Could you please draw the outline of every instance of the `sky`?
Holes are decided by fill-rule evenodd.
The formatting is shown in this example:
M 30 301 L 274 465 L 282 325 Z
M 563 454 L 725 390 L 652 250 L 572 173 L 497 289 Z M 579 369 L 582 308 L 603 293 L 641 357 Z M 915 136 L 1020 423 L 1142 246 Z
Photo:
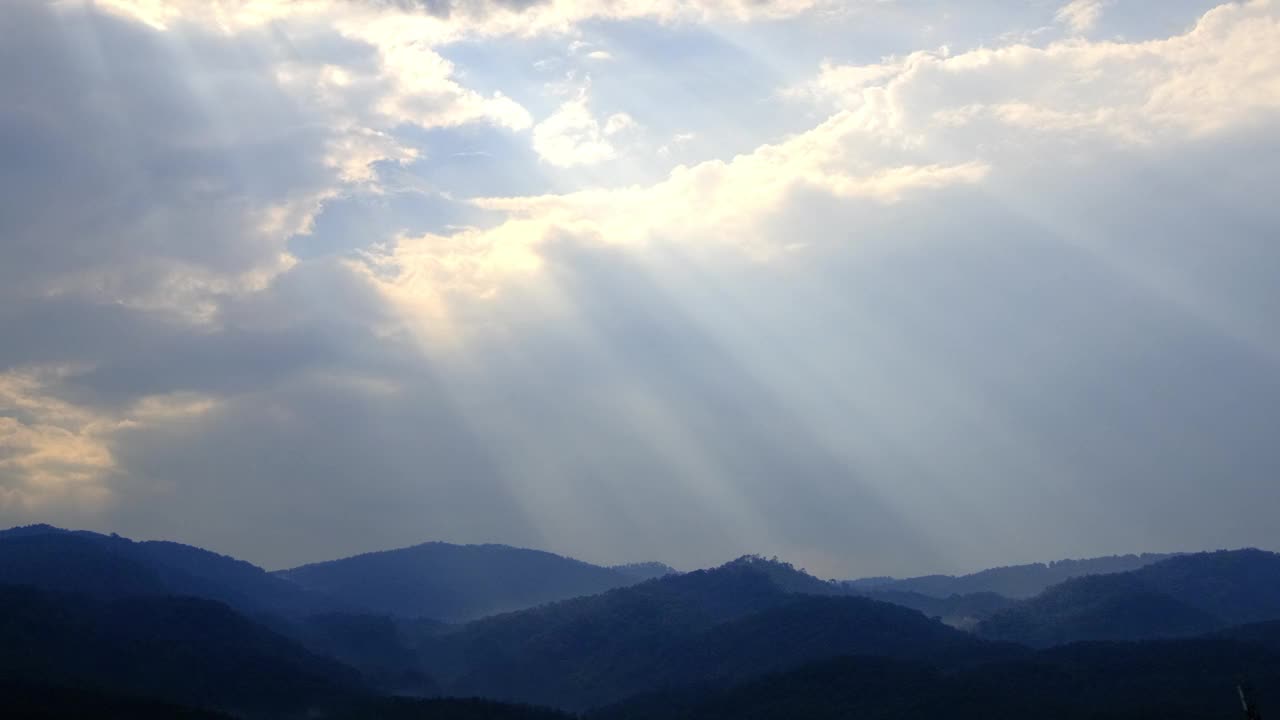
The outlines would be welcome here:
M 659 560 L 685 570 L 749 554 L 777 555 L 826 578 L 954 572 L 1069 556 L 1280 545 L 1280 0 L 1165 0 L 5 0 L 0 8 L 0 526 L 39 522 L 196 544 L 274 568 L 433 540 L 530 546 L 601 563 Z

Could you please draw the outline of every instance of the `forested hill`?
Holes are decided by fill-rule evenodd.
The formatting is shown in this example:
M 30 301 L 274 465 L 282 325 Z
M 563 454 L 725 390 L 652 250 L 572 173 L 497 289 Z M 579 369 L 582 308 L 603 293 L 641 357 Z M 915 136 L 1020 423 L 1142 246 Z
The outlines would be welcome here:
M 431 542 L 405 548 L 371 553 L 279 571 L 276 576 L 290 581 L 303 588 L 372 611 L 407 617 L 426 617 L 447 621 L 463 621 L 579 596 L 595 594 L 673 572 L 671 568 L 654 562 L 613 568 L 603 567 L 541 551 L 493 544 L 465 545 Z
M 656 563 L 607 568 L 535 551 L 507 547 L 430 544 L 275 573 L 200 548 L 39 526 L 0 533 L 0 717 L 216 717 L 366 720 L 432 717 L 442 720 L 565 719 L 564 712 L 588 712 L 588 720 L 903 718 L 1225 718 L 1236 714 L 1235 677 L 1253 679 L 1269 707 L 1280 684 L 1280 555 L 1254 550 L 1183 554 L 1121 573 L 1077 576 L 1021 601 L 986 592 L 937 598 L 917 592 L 821 580 L 784 562 L 749 555 L 715 568 L 680 574 Z M 535 605 L 453 624 L 430 619 L 496 611 L 506 603 Z M 572 591 L 585 594 L 550 602 L 544 599 Z
M 140 596 L 105 599 L 20 586 L 0 586 L 0 674 L 6 682 L 92 688 L 198 706 L 248 712 L 284 713 L 302 710 L 311 703 L 332 702 L 362 692 L 358 673 L 331 659 L 319 656 L 218 602 L 188 597 Z
M 1181 555 L 1130 572 L 1076 578 L 1050 588 L 1039 595 L 989 617 L 976 627 L 981 636 L 1042 647 L 1082 640 L 1131 640 L 1200 634 L 1235 625 L 1280 619 L 1280 555 L 1255 549 Z
M 187 545 L 165 541 L 136 541 L 116 535 L 66 530 L 46 525 L 32 525 L 0 531 L 0 583 L 20 584 L 105 597 L 157 594 L 190 595 L 218 600 L 247 613 L 294 617 L 336 612 L 367 612 L 450 621 L 462 621 L 625 586 L 675 572 L 662 563 L 642 563 L 606 568 L 544 552 L 499 545 L 464 546 L 435 543 L 353 557 L 272 573 L 245 561 Z
M 213 599 L 249 613 L 300 615 L 342 609 L 342 604 L 320 594 L 309 592 L 252 564 L 200 548 L 167 541 L 135 541 L 115 535 L 107 535 L 84 531 L 69 531 L 42 524 L 0 531 L 0 584 L 19 584 L 102 597 L 121 597 L 162 594 L 195 596 Z
M 993 593 L 1015 599 L 1029 598 L 1054 585 L 1075 577 L 1131 571 L 1170 558 L 1172 554 L 1119 555 L 1084 559 L 1067 559 L 1050 562 L 992 568 L 965 575 L 931 575 L 900 579 L 889 577 L 874 577 L 847 581 L 847 586 L 860 591 L 887 591 L 913 593 L 937 598 L 978 593 Z
M 948 720 L 1013 720 L 1023 718 L 1042 720 L 1130 720 L 1137 717 L 1165 720 L 1238 720 L 1242 715 L 1235 685 L 1246 680 L 1263 712 L 1280 707 L 1280 653 L 1244 642 L 1208 638 L 1134 643 L 1095 643 L 1071 645 L 1021 657 L 948 672 L 928 664 L 881 657 L 847 656 L 823 660 L 787 672 L 758 677 L 727 688 L 694 688 L 650 693 L 587 715 L 586 720 L 881 720 L 944 718 Z
M 477 621 L 427 644 L 427 668 L 447 692 L 581 709 L 617 701 L 628 695 L 666 686 L 725 682 L 782 669 L 823 657 L 852 653 L 920 659 L 945 665 L 1016 654 L 1016 649 L 987 643 L 902 607 L 848 595 L 840 585 L 820 580 L 782 563 L 747 557 L 714 569 L 663 578 L 601 594 Z

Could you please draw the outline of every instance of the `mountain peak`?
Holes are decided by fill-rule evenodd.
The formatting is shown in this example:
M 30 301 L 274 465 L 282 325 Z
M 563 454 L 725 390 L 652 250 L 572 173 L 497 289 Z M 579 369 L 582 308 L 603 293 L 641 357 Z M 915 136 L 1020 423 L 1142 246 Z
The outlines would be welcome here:
M 15 537 L 35 535 L 63 533 L 69 533 L 71 531 L 44 523 L 39 523 L 23 526 L 18 526 L 4 530 L 0 530 L 0 537 Z
M 784 592 L 820 595 L 837 594 L 845 594 L 845 590 L 837 583 L 822 580 L 791 564 L 774 557 L 767 558 L 760 555 L 750 554 L 734 559 L 711 572 L 745 572 L 762 575 Z

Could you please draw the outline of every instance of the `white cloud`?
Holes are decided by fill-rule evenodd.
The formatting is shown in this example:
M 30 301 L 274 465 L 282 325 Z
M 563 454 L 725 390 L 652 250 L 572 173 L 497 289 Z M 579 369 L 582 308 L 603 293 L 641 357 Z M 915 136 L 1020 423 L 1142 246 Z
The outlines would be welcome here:
M 1058 22 L 1063 23 L 1077 33 L 1084 33 L 1094 28 L 1101 17 L 1105 4 L 1104 0 L 1072 0 L 1057 11 L 1055 18 Z
M 603 131 L 606 136 L 609 136 L 636 129 L 640 126 L 628 113 L 616 113 L 609 116 L 606 120 Z
M 578 97 L 562 104 L 554 113 L 533 128 L 533 148 L 543 160 L 559 167 L 566 167 L 597 164 L 614 157 L 615 149 L 604 136 L 611 134 L 609 127 L 615 132 L 622 129 L 616 116 L 610 118 L 611 125 L 603 129 L 590 111 L 586 94 L 581 92 Z
M 344 35 L 366 42 L 376 48 L 381 59 L 379 75 L 386 88 L 374 108 L 394 124 L 407 123 L 425 127 L 451 127 L 479 121 L 514 130 L 526 129 L 533 123 L 526 109 L 498 91 L 487 96 L 461 86 L 454 78 L 455 67 L 422 39 L 420 21 L 392 16 L 379 16 L 375 18 L 345 19 L 337 25 Z
M 213 3 L 178 0 L 109 0 L 101 3 L 73 2 L 60 5 L 61 12 L 81 12 L 93 7 L 136 19 L 155 30 L 249 39 L 246 43 L 263 41 L 257 33 L 270 22 L 295 43 L 311 43 L 320 48 L 338 38 L 365 44 L 373 53 L 376 63 L 351 62 L 349 57 L 279 52 L 279 48 L 262 47 L 258 57 L 276 59 L 272 72 L 278 84 L 339 138 L 330 144 L 329 164 L 340 169 L 344 181 L 368 184 L 375 180 L 374 165 L 384 161 L 403 161 L 415 151 L 392 140 L 386 133 L 403 124 L 429 128 L 445 128 L 483 122 L 511 130 L 525 130 L 533 124 L 528 110 L 501 92 L 480 93 L 459 83 L 455 66 L 438 52 L 436 47 L 473 33 L 488 34 L 481 19 L 492 10 L 500 17 L 512 14 L 497 8 L 480 8 L 443 19 L 405 7 L 346 0 L 235 0 Z
M 375 76 L 360 76 L 356 71 L 337 79 L 326 65 L 303 67 L 298 62 L 284 63 L 286 86 L 315 101 L 320 94 L 328 110 L 345 109 L 345 124 L 362 123 L 363 129 L 386 130 L 390 124 L 408 123 L 430 128 L 485 122 L 513 130 L 524 130 L 533 124 L 527 109 L 502 93 L 480 94 L 459 84 L 453 65 L 437 52 L 437 48 L 462 39 L 569 33 L 580 23 L 596 19 L 621 20 L 650 18 L 665 22 L 741 21 L 797 15 L 825 5 L 827 0 L 779 0 L 762 4 L 753 0 L 700 0 L 693 2 L 670 0 L 567 0 L 521 4 L 476 0 L 448 3 L 448 12 L 431 14 L 429 5 L 368 2 L 361 0 L 233 0 L 211 3 L 200 0 L 101 0 L 101 8 L 134 19 L 160 31 L 182 24 L 230 34 L 252 31 L 272 22 L 304 37 L 326 28 L 336 29 L 341 35 L 374 46 L 381 60 Z M 613 58 L 606 50 L 593 50 L 584 56 L 599 62 Z M 570 46 L 571 54 L 587 48 L 590 44 L 576 39 Z M 600 156 L 604 146 L 597 144 L 582 157 Z M 352 161 L 342 163 L 350 176 L 363 174 L 349 168 Z M 369 118 L 369 109 L 381 117 Z M 286 82 L 292 76 L 300 82 Z
M 1074 40 L 1057 42 L 1043 48 L 1020 44 L 952 55 L 945 52 L 919 52 L 871 66 L 827 66 L 806 90 L 860 116 L 866 130 L 887 143 L 961 147 L 1012 145 L 1007 128 L 1071 137 L 1086 133 L 1124 143 L 1172 140 L 1248 123 L 1280 108 L 1280 12 L 1272 0 L 1256 0 L 1242 4 L 1223 5 L 1209 12 L 1187 33 L 1166 39 L 1132 43 Z
M 507 214 L 508 220 L 495 228 L 403 239 L 376 257 L 380 285 L 399 302 L 431 308 L 431 318 L 446 316 L 452 292 L 488 297 L 501 288 L 505 276 L 535 272 L 541 265 L 540 248 L 548 239 L 569 236 L 598 243 L 643 246 L 654 240 L 732 247 L 758 258 L 770 258 L 795 247 L 796 239 L 774 237 L 766 220 L 784 211 L 795 191 L 814 190 L 836 197 L 890 205 L 910 194 L 981 183 L 993 173 L 1035 166 L 1054 156 L 1072 163 L 1085 156 L 1103 160 L 1112 147 L 1159 143 L 1173 146 L 1202 134 L 1242 125 L 1280 110 L 1280 47 L 1276 6 L 1267 1 L 1216 8 L 1183 36 L 1137 43 L 1070 41 L 1039 48 L 1018 44 L 963 53 L 921 52 L 872 66 L 826 66 L 806 91 L 837 107 L 826 121 L 810 130 L 730 159 L 676 167 L 665 180 L 652 185 L 588 189 L 561 195 L 477 199 L 477 206 Z M 603 161 L 614 154 L 581 95 L 535 129 L 535 147 L 548 162 L 563 166 Z
M 568 32 L 584 21 L 650 19 L 666 22 L 750 21 L 757 19 L 782 18 L 840 5 L 829 0 L 774 0 L 766 3 L 755 0 L 561 0 L 523 4 L 498 2 L 491 0 L 465 0 L 447 3 L 448 12 L 432 15 L 429 4 L 387 3 L 365 0 L 224 0 L 212 4 L 203 0 L 98 0 L 105 8 L 162 30 L 171 27 L 177 22 L 197 22 L 232 33 L 287 19 L 310 21 L 339 17 L 367 21 L 385 18 L 412 28 L 424 43 L 436 44 L 466 37 L 524 36 Z
M 740 22 L 797 15 L 829 5 L 828 0 L 779 0 L 763 3 L 752 0 L 700 0 L 693 2 L 670 0 L 564 0 L 519 4 L 481 0 L 462 0 L 441 5 L 350 0 L 228 0 L 212 3 L 196 0 L 103 0 L 95 5 L 86 0 L 64 4 L 70 8 L 96 7 L 132 19 L 160 31 L 191 28 L 230 35 L 255 33 L 270 24 L 299 43 L 332 31 L 375 48 L 378 60 L 376 68 L 357 66 L 339 68 L 315 58 L 283 60 L 276 73 L 283 87 L 325 115 L 325 121 L 344 138 L 331 143 L 329 165 L 340 168 L 345 180 L 370 185 L 376 178 L 373 168 L 380 162 L 403 160 L 407 150 L 391 142 L 369 143 L 370 133 L 385 133 L 402 124 L 434 129 L 481 122 L 516 131 L 529 129 L 534 121 L 525 107 L 501 92 L 481 93 L 463 86 L 452 63 L 441 55 L 438 48 L 460 40 L 575 32 L 580 23 L 595 20 L 653 19 L 662 22 Z M 549 136 L 556 123 L 580 123 L 571 114 L 549 119 L 553 126 L 544 129 L 540 152 L 550 163 L 567 166 L 597 163 L 613 154 L 609 143 L 591 137 L 588 125 L 563 128 L 577 137 Z M 610 52 L 598 49 L 583 54 L 590 61 L 612 60 Z M 591 44 L 575 39 L 569 52 L 587 51 Z M 351 150 L 346 158 L 336 156 L 343 150 Z
M 780 244 L 761 222 L 782 210 L 788 197 L 798 189 L 816 189 L 836 197 L 891 205 L 909 193 L 980 182 L 989 170 L 982 162 L 874 167 L 848 161 L 846 143 L 857 127 L 843 113 L 809 132 L 776 145 L 767 145 L 733 159 L 677 167 L 665 180 L 654 185 L 585 190 L 564 195 L 475 199 L 480 207 L 505 213 L 509 220 L 491 229 L 470 229 L 446 236 L 401 237 L 395 244 L 368 256 L 371 280 L 435 340 L 448 339 L 463 329 L 453 315 L 456 299 L 464 303 L 497 294 L 508 281 L 537 272 L 542 266 L 541 247 L 548 241 L 568 236 L 589 243 L 643 247 L 657 240 L 730 249 L 762 260 L 795 249 L 796 237 Z
M 393 161 L 403 165 L 418 159 L 420 155 L 416 149 L 402 144 L 386 133 L 366 128 L 353 128 L 352 130 L 333 139 L 329 143 L 326 164 L 338 170 L 342 181 L 349 184 L 372 183 L 378 178 L 374 166 L 380 162 Z

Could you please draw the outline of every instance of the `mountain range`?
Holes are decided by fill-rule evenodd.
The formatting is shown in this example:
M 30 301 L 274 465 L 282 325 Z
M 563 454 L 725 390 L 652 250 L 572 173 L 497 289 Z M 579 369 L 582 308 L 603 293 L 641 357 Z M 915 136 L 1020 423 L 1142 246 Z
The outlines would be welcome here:
M 785 563 L 749 555 L 712 569 L 680 573 L 658 564 L 606 568 L 538 551 L 495 545 L 461 546 L 431 543 L 272 573 L 233 558 L 172 542 L 138 542 L 111 535 L 32 526 L 0 532 L 0 669 L 5 717 L 140 717 L 481 718 L 564 718 L 567 710 L 590 718 L 997 717 L 1227 717 L 1238 709 L 1234 685 L 1243 676 L 1257 683 L 1260 702 L 1271 704 L 1280 681 L 1280 556 L 1255 549 L 1103 560 L 1101 568 L 1136 565 L 1120 572 L 1076 575 L 1025 598 L 1001 594 L 972 579 L 954 587 L 974 591 L 940 596 L 887 581 L 823 581 Z
M 106 597 L 163 593 L 212 598 L 249 613 L 297 617 L 337 611 L 366 612 L 449 621 L 459 621 L 603 591 L 674 572 L 670 567 L 654 562 L 606 568 L 541 551 L 498 545 L 455 545 L 436 542 L 309 565 L 272 573 L 247 562 L 187 545 L 163 541 L 135 541 L 115 535 L 65 530 L 47 525 L 32 525 L 0 531 L 0 583 L 27 584 Z

